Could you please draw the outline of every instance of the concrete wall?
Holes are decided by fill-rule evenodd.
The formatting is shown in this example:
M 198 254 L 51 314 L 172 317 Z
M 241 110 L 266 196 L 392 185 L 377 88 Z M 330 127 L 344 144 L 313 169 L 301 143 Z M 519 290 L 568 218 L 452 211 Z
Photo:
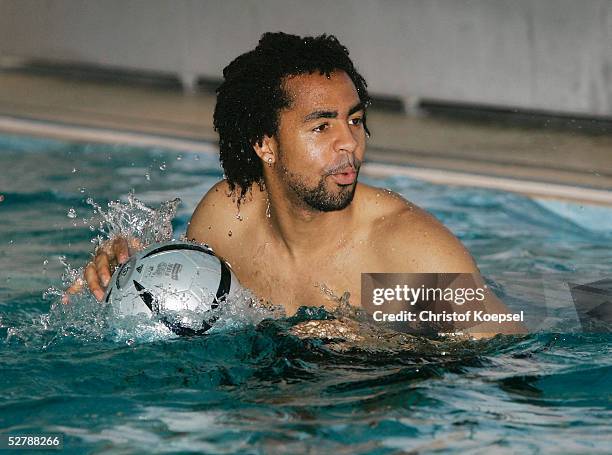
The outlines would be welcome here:
M 262 32 L 279 30 L 300 34 L 334 33 L 347 46 L 374 94 L 398 96 L 409 102 L 428 99 L 612 117 L 612 0 L 337 0 L 244 0 L 0 0 L 0 54 L 42 58 L 55 61 L 87 63 L 132 69 L 154 70 L 177 73 L 188 86 L 196 76 L 219 78 L 223 67 L 238 54 L 254 47 Z

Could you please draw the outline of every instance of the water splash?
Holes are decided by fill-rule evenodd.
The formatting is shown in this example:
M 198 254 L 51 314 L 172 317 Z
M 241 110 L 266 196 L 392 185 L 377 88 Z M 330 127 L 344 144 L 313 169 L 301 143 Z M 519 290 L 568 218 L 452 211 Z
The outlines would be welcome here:
M 64 268 L 61 288 L 51 287 L 43 294 L 43 298 L 51 301 L 49 313 L 41 315 L 23 326 L 7 328 L 6 343 L 20 343 L 45 349 L 64 339 L 75 339 L 86 342 L 104 339 L 116 340 L 126 338 L 120 330 L 113 330 L 111 326 L 111 313 L 106 305 L 99 303 L 87 289 L 83 279 L 85 266 L 74 267 L 67 261 L 65 256 L 60 256 L 59 260 Z M 132 194 L 128 194 L 127 201 L 111 201 L 105 210 L 90 197 L 86 202 L 93 207 L 93 217 L 86 222 L 90 224 L 90 229 L 97 234 L 91 241 L 97 249 L 110 240 L 120 236 L 128 239 L 132 251 L 145 247 L 150 244 L 170 240 L 173 234 L 172 224 L 180 199 L 163 202 L 158 209 L 149 208 Z M 132 338 L 151 340 L 169 337 L 167 329 L 159 327 L 159 322 L 150 318 L 144 318 L 124 326 L 126 333 L 130 332 Z M 66 289 L 76 284 L 82 287 L 80 291 L 69 296 L 69 305 L 61 302 L 66 295 Z M 76 213 L 72 207 L 68 213 L 68 218 L 76 218 Z
M 98 225 L 99 236 L 91 241 L 97 246 L 106 241 L 120 236 L 131 239 L 135 239 L 139 245 L 143 248 L 151 244 L 171 240 L 173 235 L 172 222 L 181 201 L 179 198 L 163 202 L 158 210 L 147 206 L 130 193 L 126 202 L 116 201 L 109 202 L 107 210 L 102 209 L 91 197 L 86 200 L 94 209 L 94 213 L 99 215 L 102 219 Z
M 130 344 L 172 338 L 177 336 L 155 316 L 145 314 L 134 316 L 117 315 L 109 305 L 97 301 L 87 289 L 83 278 L 85 266 L 74 267 L 61 255 L 59 259 L 64 267 L 61 288 L 50 287 L 42 296 L 51 302 L 50 311 L 22 327 L 12 327 L 7 330 L 6 342 L 23 344 L 45 349 L 69 339 L 87 342 L 103 340 Z M 158 209 L 151 208 L 136 198 L 134 194 L 129 194 L 126 201 L 110 201 L 105 209 L 89 197 L 86 202 L 94 208 L 94 217 L 89 220 L 91 230 L 98 233 L 91 241 L 98 248 L 107 246 L 110 240 L 119 237 L 128 238 L 132 252 L 152 244 L 171 240 L 173 236 L 172 224 L 180 199 L 163 202 Z M 234 330 L 257 324 L 267 318 L 283 318 L 284 312 L 279 308 L 262 305 L 250 291 L 244 290 L 214 310 L 214 332 Z M 170 316 L 188 326 L 201 324 L 203 315 L 196 310 L 175 312 Z M 62 303 L 62 298 L 66 295 L 65 290 L 77 283 L 83 287 L 80 291 L 70 295 L 68 304 Z

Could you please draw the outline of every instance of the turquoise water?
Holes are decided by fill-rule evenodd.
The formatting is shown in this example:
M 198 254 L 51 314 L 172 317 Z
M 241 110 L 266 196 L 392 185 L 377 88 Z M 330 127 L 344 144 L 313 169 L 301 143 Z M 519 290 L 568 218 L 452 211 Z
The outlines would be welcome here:
M 204 337 L 153 339 L 143 336 L 121 337 L 106 328 L 95 303 L 86 299 L 72 310 L 55 305 L 57 298 L 48 288 L 62 288 L 63 258 L 76 267 L 86 262 L 92 249 L 91 208 L 85 200 L 92 196 L 99 205 L 133 193 L 152 207 L 179 196 L 183 201 L 174 222 L 175 235 L 182 233 L 198 199 L 221 175 L 215 156 L 116 146 L 75 144 L 5 135 L 0 138 L 0 338 L 0 428 L 2 433 L 62 432 L 66 453 L 351 453 L 394 454 L 412 451 L 430 453 L 611 453 L 612 337 L 609 333 L 585 333 L 562 324 L 524 337 L 500 337 L 484 342 L 458 342 L 415 339 L 411 349 L 335 348 L 324 340 L 301 340 L 288 334 L 289 328 L 301 320 L 332 317 L 321 311 L 303 311 L 295 317 L 244 325 Z M 558 299 L 542 291 L 541 278 L 563 273 L 578 277 L 609 274 L 612 234 L 607 228 L 563 217 L 531 199 L 508 193 L 432 185 L 402 177 L 382 179 L 363 178 L 368 183 L 392 189 L 434 213 L 469 247 L 484 274 L 508 304 L 550 309 Z M 509 271 L 527 276 L 517 285 L 508 278 Z

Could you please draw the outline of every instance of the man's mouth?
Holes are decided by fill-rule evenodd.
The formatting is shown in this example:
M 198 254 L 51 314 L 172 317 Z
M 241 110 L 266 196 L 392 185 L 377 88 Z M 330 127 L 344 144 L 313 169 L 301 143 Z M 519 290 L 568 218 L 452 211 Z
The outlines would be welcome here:
M 344 172 L 340 172 L 331 174 L 332 179 L 339 185 L 349 185 L 355 182 L 357 175 L 356 169 L 351 168 L 347 168 Z

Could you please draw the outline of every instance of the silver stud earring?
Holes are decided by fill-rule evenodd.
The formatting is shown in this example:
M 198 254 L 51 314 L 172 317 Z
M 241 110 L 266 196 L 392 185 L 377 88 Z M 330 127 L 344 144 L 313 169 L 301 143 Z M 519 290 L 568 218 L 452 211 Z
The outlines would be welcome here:
M 268 157 L 267 160 L 268 166 L 271 167 L 272 165 L 272 157 Z

